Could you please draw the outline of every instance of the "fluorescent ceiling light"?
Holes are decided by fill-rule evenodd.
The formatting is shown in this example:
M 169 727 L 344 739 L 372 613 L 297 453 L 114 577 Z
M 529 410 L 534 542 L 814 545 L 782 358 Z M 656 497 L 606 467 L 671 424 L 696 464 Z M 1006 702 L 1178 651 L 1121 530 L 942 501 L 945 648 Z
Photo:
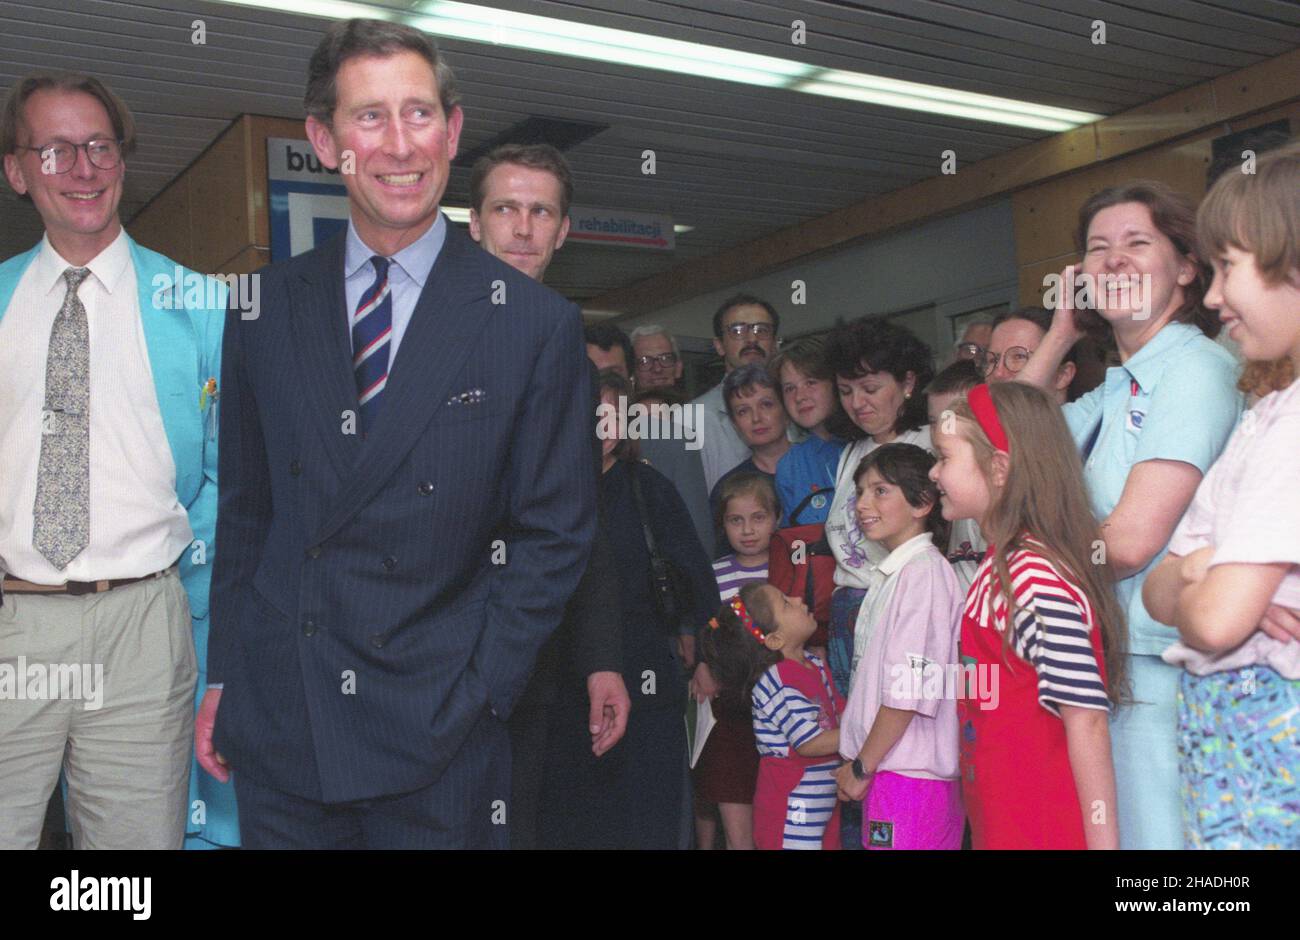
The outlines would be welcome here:
M 974 120 L 1058 132 L 1101 119 L 1102 115 L 836 69 L 826 69 L 786 59 L 536 15 L 495 9 L 451 0 L 421 0 L 409 11 L 350 0 L 221 0 L 226 3 L 334 19 L 367 17 L 407 23 L 434 35 L 622 65 L 661 70 L 710 78 Z

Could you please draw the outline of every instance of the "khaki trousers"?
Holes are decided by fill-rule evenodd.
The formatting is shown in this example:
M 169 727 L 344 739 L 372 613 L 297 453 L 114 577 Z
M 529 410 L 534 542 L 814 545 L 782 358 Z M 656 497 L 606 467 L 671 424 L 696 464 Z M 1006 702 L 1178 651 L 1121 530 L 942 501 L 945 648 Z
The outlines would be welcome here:
M 187 818 L 197 668 L 188 600 L 175 571 L 165 576 L 90 595 L 6 595 L 0 608 L 0 850 L 37 847 L 47 803 L 63 768 L 67 782 L 67 809 L 75 849 L 181 849 Z

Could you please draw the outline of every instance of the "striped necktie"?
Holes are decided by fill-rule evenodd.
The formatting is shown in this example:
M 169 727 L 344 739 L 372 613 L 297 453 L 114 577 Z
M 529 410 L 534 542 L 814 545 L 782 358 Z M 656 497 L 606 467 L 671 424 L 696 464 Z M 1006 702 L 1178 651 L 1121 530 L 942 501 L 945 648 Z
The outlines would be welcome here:
M 353 364 L 360 406 L 359 425 L 363 435 L 373 428 L 388 377 L 392 328 L 392 303 L 388 277 L 389 259 L 374 255 L 370 260 L 376 271 L 376 280 L 362 295 L 352 320 L 352 336 Z

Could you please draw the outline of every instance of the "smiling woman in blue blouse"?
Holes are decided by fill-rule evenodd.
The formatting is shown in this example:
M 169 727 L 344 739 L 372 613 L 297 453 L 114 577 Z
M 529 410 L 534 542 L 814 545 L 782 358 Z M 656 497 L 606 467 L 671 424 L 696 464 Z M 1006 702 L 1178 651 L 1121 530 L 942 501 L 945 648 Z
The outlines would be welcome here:
M 1161 558 L 1202 477 L 1221 452 L 1241 412 L 1242 400 L 1235 386 L 1238 368 L 1231 354 L 1213 341 L 1221 324 L 1201 303 L 1210 278 L 1210 268 L 1195 256 L 1194 207 L 1187 199 L 1155 181 L 1136 181 L 1096 193 L 1081 207 L 1077 239 L 1083 262 L 1064 271 L 1061 283 L 1094 286 L 1095 306 L 1118 349 L 1120 365 L 1110 368 L 1102 385 L 1062 409 L 1082 455 L 1092 508 L 1103 526 L 1104 562 L 1113 570 L 1118 598 L 1127 618 L 1132 703 L 1118 710 L 1111 729 L 1117 785 L 1118 817 L 1122 849 L 1177 849 L 1183 846 L 1177 759 L 1177 695 L 1180 670 L 1161 661 L 1160 654 L 1178 639 L 1176 631 L 1154 621 L 1142 603 L 1142 583 Z M 1062 358 L 1096 316 L 1073 308 L 1072 290 L 1064 289 L 1050 331 L 1017 378 L 1046 388 Z M 1120 288 L 1107 292 L 1107 277 Z

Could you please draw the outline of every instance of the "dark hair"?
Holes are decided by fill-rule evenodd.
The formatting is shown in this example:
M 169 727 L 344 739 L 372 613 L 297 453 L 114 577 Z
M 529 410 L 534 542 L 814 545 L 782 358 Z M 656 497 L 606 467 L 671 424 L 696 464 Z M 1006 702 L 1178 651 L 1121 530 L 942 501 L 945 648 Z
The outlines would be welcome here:
M 104 107 L 124 158 L 133 153 L 136 147 L 135 123 L 129 108 L 110 88 L 97 78 L 86 74 L 66 72 L 38 72 L 25 75 L 10 90 L 0 111 L 0 156 L 14 153 L 19 146 L 20 130 L 25 129 L 24 105 L 33 94 L 43 91 L 80 92 L 93 97 Z M 21 198 L 30 201 L 30 195 L 22 194 Z
M 972 360 L 962 360 L 954 362 L 938 372 L 925 388 L 925 394 L 940 394 L 963 393 L 984 382 L 984 378 L 979 369 Z
M 898 487 L 909 505 L 918 509 L 929 503 L 931 508 L 924 521 L 926 530 L 931 533 L 936 544 L 947 548 L 950 525 L 943 517 L 938 487 L 928 476 L 936 461 L 933 455 L 917 445 L 897 442 L 882 445 L 863 457 L 854 473 L 854 484 L 859 490 L 868 471 L 874 468 L 883 480 Z
M 781 369 L 787 363 L 804 375 L 822 381 L 829 381 L 832 385 L 833 410 L 825 422 L 826 431 L 838 438 L 847 439 L 853 436 L 854 426 L 844 410 L 834 386 L 836 376 L 828 357 L 827 339 L 823 336 L 812 336 L 799 339 L 781 349 L 767 361 L 767 369 L 778 391 L 782 389 Z
M 1031 323 L 1038 327 L 1045 335 L 1050 329 L 1054 315 L 1053 311 L 1040 306 L 1027 306 L 1012 310 L 999 312 L 993 319 L 992 325 L 995 330 L 1001 324 L 1011 320 L 1023 320 Z M 1063 362 L 1078 363 L 1077 343 L 1070 347 L 1063 358 Z
M 604 391 L 609 390 L 613 392 L 615 397 L 625 397 L 630 405 L 634 396 L 633 387 L 630 381 L 618 373 L 611 371 L 600 371 L 598 385 L 598 394 L 603 397 Z M 636 461 L 640 460 L 640 449 L 638 440 L 630 438 L 621 438 L 615 446 L 611 454 L 616 460 Z
M 1086 253 L 1088 229 L 1095 216 L 1104 209 L 1127 203 L 1138 203 L 1146 206 L 1157 229 L 1170 240 L 1178 253 L 1189 258 L 1195 266 L 1196 274 L 1192 282 L 1183 287 L 1184 303 L 1173 316 L 1174 321 L 1191 323 L 1210 338 L 1216 338 L 1222 327 L 1216 313 L 1204 307 L 1203 300 L 1212 278 L 1212 268 L 1198 256 L 1195 220 L 1196 211 L 1194 203 L 1183 194 L 1156 180 L 1137 180 L 1102 190 L 1088 199 L 1080 209 L 1076 234 L 1076 246 L 1081 254 Z
M 689 399 L 684 394 L 669 386 L 657 386 L 637 392 L 634 402 L 638 404 L 655 403 L 661 403 L 668 406 L 679 405 L 683 406 L 689 403 Z
M 720 531 L 724 529 L 728 502 L 735 497 L 752 496 L 778 519 L 781 514 L 781 506 L 771 477 L 766 474 L 757 472 L 743 472 L 730 475 L 720 479 L 715 521 Z
M 504 164 L 518 165 L 548 172 L 556 178 L 561 188 L 561 201 L 560 210 L 562 217 L 568 214 L 573 195 L 572 175 L 567 160 L 557 148 L 547 143 L 528 144 L 503 144 L 477 160 L 470 174 L 470 206 L 477 212 L 481 213 L 486 195 L 484 187 L 487 176 L 497 167 Z
M 334 22 L 319 42 L 310 59 L 304 105 L 306 114 L 330 126 L 337 103 L 337 73 L 347 60 L 360 56 L 388 57 L 404 51 L 414 52 L 423 57 L 434 71 L 441 107 L 446 115 L 459 104 L 459 96 L 453 72 L 427 34 L 404 24 L 372 19 L 350 19 Z
M 774 307 L 766 301 L 750 294 L 741 293 L 733 296 L 724 301 L 714 313 L 712 323 L 714 336 L 720 340 L 723 335 L 723 317 L 732 309 L 740 306 L 749 305 L 758 306 L 765 310 L 772 319 L 774 334 L 779 334 L 780 328 L 780 318 Z
M 722 690 L 720 694 L 739 709 L 748 710 L 753 686 L 769 667 L 782 661 L 784 653 L 768 649 L 747 629 L 729 602 L 723 602 L 715 619 L 717 627 L 710 624 L 701 631 L 699 637 L 700 657 L 706 663 Z M 750 583 L 741 588 L 738 595 L 747 610 L 754 625 L 765 635 L 776 629 L 773 604 L 765 594 L 768 589 L 780 591 L 769 583 Z
M 618 327 L 611 323 L 599 323 L 584 327 L 585 344 L 595 345 L 603 351 L 608 351 L 617 345 L 623 350 L 626 366 L 630 373 L 633 367 L 633 355 L 631 342 L 626 334 Z
M 764 363 L 748 363 L 726 374 L 722 384 L 722 393 L 725 407 L 730 416 L 733 399 L 742 394 L 748 393 L 757 388 L 766 388 L 774 391 L 778 402 L 784 408 L 780 394 Z
M 829 360 L 837 378 L 858 379 L 871 372 L 887 372 L 900 383 L 905 382 L 908 371 L 915 375 L 914 392 L 911 398 L 905 400 L 893 430 L 900 433 L 919 429 L 927 423 L 926 401 L 920 392 L 927 387 L 933 374 L 931 349 L 906 328 L 885 320 L 864 317 L 836 327 L 828 340 Z M 854 424 L 854 437 L 860 438 L 865 434 Z

